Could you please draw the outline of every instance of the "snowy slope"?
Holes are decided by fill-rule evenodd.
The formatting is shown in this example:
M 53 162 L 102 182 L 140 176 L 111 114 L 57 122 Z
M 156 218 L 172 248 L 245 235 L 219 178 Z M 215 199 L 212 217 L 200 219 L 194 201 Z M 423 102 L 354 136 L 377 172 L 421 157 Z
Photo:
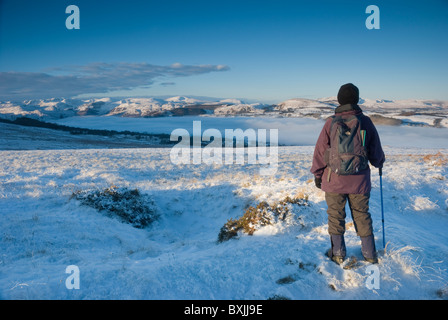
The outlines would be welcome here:
M 156 138 L 144 137 L 127 136 L 123 134 L 107 135 L 79 134 L 71 134 L 68 132 L 43 128 L 29 127 L 5 123 L 0 122 L 0 150 L 36 150 L 59 149 L 84 149 L 125 148 L 131 148 L 136 147 L 140 148 L 160 146 L 160 140 Z
M 329 261 L 323 254 L 329 245 L 327 232 L 324 194 L 315 188 L 309 172 L 313 147 L 280 147 L 278 172 L 272 176 L 260 176 L 259 165 L 172 165 L 169 156 L 170 149 L 94 149 L 35 151 L 0 151 L 0 242 L 0 298 L 7 299 L 261 299 L 276 298 L 299 299 L 448 299 L 448 237 L 446 233 L 448 222 L 448 175 L 446 162 L 448 149 L 437 150 L 386 148 L 387 164 L 384 169 L 384 185 L 387 250 L 379 256 L 380 289 L 366 288 L 367 265 L 363 263 L 357 269 L 345 270 Z M 74 191 L 106 188 L 112 185 L 137 189 L 153 198 L 161 218 L 147 229 L 138 229 L 107 216 L 70 198 Z M 265 200 L 270 203 L 297 194 L 308 194 L 310 204 L 300 212 L 302 224 L 295 220 L 261 228 L 252 236 L 244 235 L 222 243 L 216 242 L 219 231 L 227 219 L 240 217 L 247 207 Z M 377 247 L 382 248 L 378 174 L 374 171 L 371 204 Z M 67 290 L 65 283 L 68 276 L 65 272 L 68 265 L 77 265 L 80 271 L 80 289 Z M 359 239 L 350 226 L 345 237 L 349 255 L 360 256 Z

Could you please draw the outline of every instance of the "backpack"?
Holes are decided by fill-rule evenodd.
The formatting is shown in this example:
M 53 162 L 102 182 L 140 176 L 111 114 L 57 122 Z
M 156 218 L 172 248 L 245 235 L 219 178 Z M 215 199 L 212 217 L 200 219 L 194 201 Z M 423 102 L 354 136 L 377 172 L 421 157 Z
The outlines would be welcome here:
M 347 117 L 337 116 L 331 116 L 332 120 L 330 128 L 330 146 L 325 153 L 325 160 L 330 170 L 329 174 L 333 172 L 339 175 L 352 175 L 368 168 L 368 162 L 367 151 L 365 145 L 366 130 L 361 130 L 361 117 L 357 115 Z

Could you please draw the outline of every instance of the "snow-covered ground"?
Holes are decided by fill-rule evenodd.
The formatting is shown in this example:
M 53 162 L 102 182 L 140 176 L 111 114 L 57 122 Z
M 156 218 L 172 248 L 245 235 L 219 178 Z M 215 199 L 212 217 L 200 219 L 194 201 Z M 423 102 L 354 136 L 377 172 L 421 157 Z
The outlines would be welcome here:
M 387 249 L 380 254 L 378 288 L 369 289 L 366 284 L 369 280 L 368 265 L 363 262 L 357 269 L 345 270 L 328 260 L 323 254 L 329 246 L 326 222 L 326 207 L 323 192 L 315 188 L 310 171 L 313 149 L 312 145 L 279 147 L 278 171 L 273 175 L 261 176 L 258 164 L 206 165 L 173 165 L 170 160 L 170 148 L 127 149 L 77 149 L 0 151 L 0 299 L 263 299 L 276 298 L 299 299 L 448 299 L 448 174 L 447 167 L 448 147 L 439 145 L 427 137 L 427 147 L 398 147 L 400 140 L 390 140 L 385 149 L 387 158 L 383 178 L 385 218 Z M 160 218 L 146 229 L 138 229 L 81 204 L 70 196 L 76 191 L 107 188 L 113 185 L 138 190 L 154 199 Z M 241 234 L 239 238 L 217 243 L 218 232 L 228 219 L 241 217 L 248 206 L 253 206 L 264 200 L 271 203 L 296 194 L 307 194 L 310 205 L 296 212 L 294 219 L 261 228 L 252 236 Z M 378 249 L 382 249 L 382 234 L 378 171 L 372 170 L 371 210 Z M 360 258 L 360 241 L 349 222 L 346 237 L 348 254 Z M 75 264 L 79 269 L 80 289 L 67 289 L 66 281 L 69 276 L 65 268 Z M 317 134 L 304 124 L 302 134 L 315 140 Z M 9 144 L 7 138 L 2 137 L 2 146 Z M 413 142 L 423 144 L 423 137 Z

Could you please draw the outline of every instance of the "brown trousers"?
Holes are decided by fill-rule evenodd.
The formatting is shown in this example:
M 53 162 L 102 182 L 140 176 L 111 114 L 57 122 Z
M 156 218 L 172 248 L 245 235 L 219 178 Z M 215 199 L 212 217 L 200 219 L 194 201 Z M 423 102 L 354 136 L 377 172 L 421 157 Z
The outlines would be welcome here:
M 372 219 L 369 210 L 369 203 L 370 193 L 364 194 L 339 194 L 326 192 L 325 197 L 328 208 L 327 212 L 328 214 L 328 231 L 330 235 L 343 235 L 345 232 L 345 220 L 346 216 L 345 207 L 347 200 L 350 208 L 354 226 L 358 236 L 363 237 L 373 235 Z

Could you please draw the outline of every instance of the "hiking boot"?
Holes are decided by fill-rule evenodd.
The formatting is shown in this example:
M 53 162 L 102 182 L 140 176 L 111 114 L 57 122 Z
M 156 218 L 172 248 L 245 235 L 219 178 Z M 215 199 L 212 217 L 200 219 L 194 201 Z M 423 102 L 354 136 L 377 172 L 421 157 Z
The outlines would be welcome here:
M 364 260 L 372 264 L 376 264 L 378 263 L 378 259 L 376 256 L 372 258 L 368 258 L 364 257 Z
M 332 254 L 332 249 L 328 249 L 326 253 L 326 256 L 330 258 L 330 260 L 331 260 L 337 264 L 340 265 L 344 262 L 344 257 L 335 255 Z

